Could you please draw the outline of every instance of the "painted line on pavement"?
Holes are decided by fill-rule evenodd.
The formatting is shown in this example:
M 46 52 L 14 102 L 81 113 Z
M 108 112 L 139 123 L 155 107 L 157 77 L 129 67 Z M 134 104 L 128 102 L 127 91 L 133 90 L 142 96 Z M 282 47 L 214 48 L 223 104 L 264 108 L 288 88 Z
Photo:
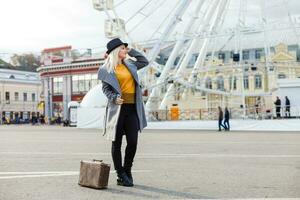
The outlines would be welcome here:
M 277 154 L 279 155 L 273 154 L 192 154 L 172 153 L 161 154 L 149 153 L 140 153 L 135 156 L 138 158 L 187 158 L 191 157 L 194 158 L 198 157 L 203 158 L 300 158 L 300 154 Z M 71 153 L 49 152 L 0 152 L 0 155 L 53 155 L 88 155 L 107 156 L 111 156 L 111 153 L 88 153 L 90 152 L 85 153 L 81 152 L 77 153 Z
M 46 172 L 0 172 L 0 180 L 1 179 L 8 179 L 27 178 L 32 178 L 47 177 L 62 176 L 66 176 L 79 175 L 79 171 L 48 171 L 50 172 L 44 171 Z M 145 173 L 150 172 L 153 170 L 132 170 L 132 173 Z M 1 176 L 2 175 L 16 175 L 14 176 Z M 110 173 L 115 173 L 115 171 L 110 171 Z

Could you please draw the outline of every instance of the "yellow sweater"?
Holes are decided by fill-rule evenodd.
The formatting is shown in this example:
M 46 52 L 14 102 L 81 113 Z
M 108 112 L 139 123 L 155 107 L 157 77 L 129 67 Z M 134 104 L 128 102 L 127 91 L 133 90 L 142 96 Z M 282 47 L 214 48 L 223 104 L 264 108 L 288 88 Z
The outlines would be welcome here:
M 120 98 L 124 99 L 124 102 L 122 103 L 131 103 L 131 104 L 135 103 L 135 82 L 130 72 L 124 64 L 120 64 L 118 65 L 117 66 L 115 72 L 117 78 L 121 89 L 122 95 L 122 97 Z

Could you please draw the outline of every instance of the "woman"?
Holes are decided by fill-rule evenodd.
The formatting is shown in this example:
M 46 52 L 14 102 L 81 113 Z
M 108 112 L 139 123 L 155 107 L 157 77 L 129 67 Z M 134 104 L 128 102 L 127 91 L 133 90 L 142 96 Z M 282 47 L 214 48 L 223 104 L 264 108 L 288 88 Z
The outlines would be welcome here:
M 98 77 L 102 82 L 102 89 L 108 100 L 104 128 L 104 134 L 107 134 L 112 141 L 112 149 L 111 149 L 114 166 L 117 173 L 117 184 L 124 186 L 133 186 L 133 180 L 131 171 L 132 165 L 136 151 L 138 138 L 138 131 L 141 131 L 147 125 L 142 98 L 142 94 L 139 83 L 137 71 L 138 70 L 148 65 L 148 60 L 141 54 L 135 50 L 127 48 L 128 44 L 123 42 L 118 38 L 108 41 L 106 55 L 107 57 L 103 66 L 99 68 Z M 124 164 L 122 166 L 122 159 L 121 148 L 123 135 L 126 136 L 127 143 L 124 160 Z M 127 54 L 137 60 L 135 61 L 129 59 L 125 60 Z

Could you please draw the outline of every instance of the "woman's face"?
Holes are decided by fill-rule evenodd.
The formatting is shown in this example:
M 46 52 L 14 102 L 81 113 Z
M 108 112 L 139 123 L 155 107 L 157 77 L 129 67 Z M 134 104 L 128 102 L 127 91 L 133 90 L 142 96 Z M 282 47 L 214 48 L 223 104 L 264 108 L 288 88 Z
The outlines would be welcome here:
M 125 59 L 127 54 L 127 47 L 126 49 L 125 45 L 121 45 L 120 47 L 120 51 L 119 51 L 118 55 L 121 60 Z

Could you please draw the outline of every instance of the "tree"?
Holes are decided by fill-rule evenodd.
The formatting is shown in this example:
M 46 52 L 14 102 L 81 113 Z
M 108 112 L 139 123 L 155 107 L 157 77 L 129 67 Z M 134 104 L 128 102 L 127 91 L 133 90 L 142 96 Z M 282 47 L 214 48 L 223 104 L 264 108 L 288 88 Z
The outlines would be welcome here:
M 80 56 L 80 52 L 76 49 L 71 51 L 71 56 L 73 60 L 75 60 L 79 58 Z
M 14 66 L 13 66 L 10 64 L 1 59 L 0 60 L 0 68 L 9 69 L 15 69 Z
M 15 54 L 11 57 L 11 61 L 12 65 L 16 66 L 20 69 L 28 71 L 36 71 L 36 67 L 37 69 L 40 65 L 40 57 L 35 55 L 31 53 L 27 54 L 23 54 L 21 55 Z
M 5 62 L 4 60 L 0 59 L 0 66 L 9 66 L 9 63 Z

